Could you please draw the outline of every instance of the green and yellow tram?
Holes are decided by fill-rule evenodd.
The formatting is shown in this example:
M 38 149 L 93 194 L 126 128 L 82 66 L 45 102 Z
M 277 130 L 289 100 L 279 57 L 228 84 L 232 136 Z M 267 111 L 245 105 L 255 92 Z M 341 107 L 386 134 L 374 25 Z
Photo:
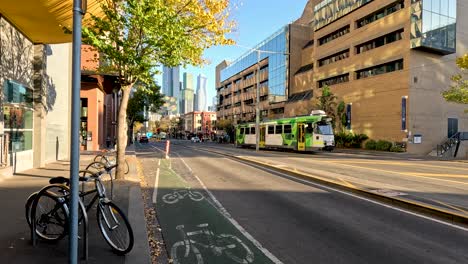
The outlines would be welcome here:
M 321 149 L 330 150 L 334 149 L 334 136 L 330 118 L 325 115 L 323 111 L 316 111 L 319 113 L 315 115 L 313 110 L 313 115 L 264 121 L 260 123 L 260 133 L 259 148 L 266 148 L 289 149 L 300 151 L 309 151 Z M 237 124 L 236 131 L 236 145 L 241 147 L 256 146 L 256 134 L 255 123 Z

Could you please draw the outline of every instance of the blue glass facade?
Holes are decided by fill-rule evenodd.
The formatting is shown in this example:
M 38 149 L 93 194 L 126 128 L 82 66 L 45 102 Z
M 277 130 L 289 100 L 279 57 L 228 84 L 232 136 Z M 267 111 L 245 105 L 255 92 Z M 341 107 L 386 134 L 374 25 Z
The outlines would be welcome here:
M 220 72 L 222 82 L 250 67 L 257 63 L 257 50 L 260 50 L 260 61 L 268 58 L 268 78 L 269 102 L 280 102 L 286 100 L 287 82 L 288 59 L 289 47 L 288 43 L 289 33 L 289 26 L 285 26 L 257 45 L 250 51 L 241 56 Z
M 443 54 L 456 53 L 456 27 L 457 5 L 457 0 L 412 0 L 411 13 L 411 48 L 424 48 L 433 50 Z

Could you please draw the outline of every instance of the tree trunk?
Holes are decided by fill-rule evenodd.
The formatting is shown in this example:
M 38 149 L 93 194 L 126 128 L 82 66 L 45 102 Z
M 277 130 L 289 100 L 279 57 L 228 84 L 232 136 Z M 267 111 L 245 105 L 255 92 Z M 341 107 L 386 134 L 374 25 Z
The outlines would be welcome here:
M 130 85 L 122 87 L 122 97 L 120 103 L 118 115 L 118 129 L 117 152 L 117 164 L 125 164 L 125 154 L 127 143 L 127 107 L 129 99 L 131 89 L 133 85 Z M 118 166 L 117 168 L 116 179 L 124 179 L 125 175 L 124 166 Z

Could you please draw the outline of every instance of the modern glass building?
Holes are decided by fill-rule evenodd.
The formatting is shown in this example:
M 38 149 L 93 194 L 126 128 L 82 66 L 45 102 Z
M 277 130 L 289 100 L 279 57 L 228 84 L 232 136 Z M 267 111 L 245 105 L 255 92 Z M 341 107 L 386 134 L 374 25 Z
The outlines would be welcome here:
M 223 82 L 256 64 L 261 61 L 268 59 L 268 101 L 271 103 L 275 103 L 285 101 L 287 97 L 287 77 L 288 61 L 289 47 L 288 43 L 289 33 L 289 26 L 285 26 L 263 41 L 234 61 L 230 63 L 230 65 L 221 71 L 221 82 Z
M 457 6 L 457 0 L 411 0 L 411 47 L 414 48 L 429 49 L 440 52 L 442 54 L 450 54 L 456 52 L 456 28 Z

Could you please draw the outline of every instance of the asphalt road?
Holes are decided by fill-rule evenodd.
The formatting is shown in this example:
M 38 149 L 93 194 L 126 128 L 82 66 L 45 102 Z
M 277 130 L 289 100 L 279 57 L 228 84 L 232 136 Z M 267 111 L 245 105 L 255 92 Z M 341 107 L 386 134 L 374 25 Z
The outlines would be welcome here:
M 445 263 L 468 263 L 468 231 L 378 204 L 313 184 L 301 182 L 213 154 L 180 146 L 172 146 L 172 169 L 177 173 L 195 190 L 203 191 L 203 186 L 194 178 L 199 177 L 206 187 L 237 222 L 256 240 L 283 263 Z M 163 149 L 163 144 L 150 144 L 137 147 L 137 153 L 147 172 L 151 172 L 155 162 L 154 158 L 160 156 L 156 148 Z M 147 182 L 155 182 L 154 174 L 146 173 Z

